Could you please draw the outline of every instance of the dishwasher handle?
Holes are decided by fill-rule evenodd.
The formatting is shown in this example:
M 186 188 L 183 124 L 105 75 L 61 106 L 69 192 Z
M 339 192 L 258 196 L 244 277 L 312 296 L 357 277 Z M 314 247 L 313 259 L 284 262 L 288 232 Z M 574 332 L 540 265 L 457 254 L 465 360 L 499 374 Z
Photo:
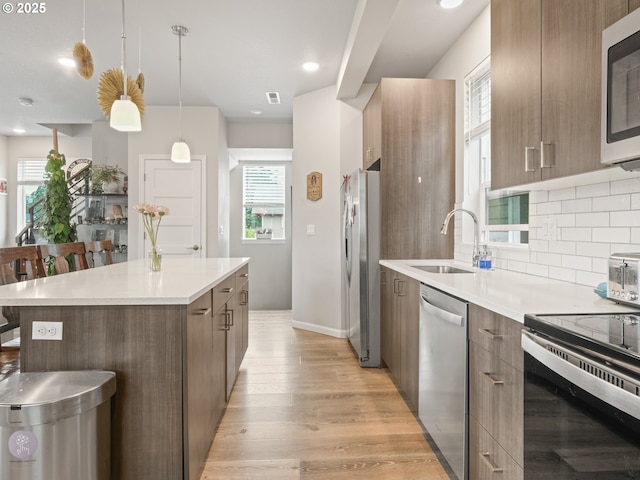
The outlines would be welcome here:
M 464 327 L 464 317 L 460 315 L 456 314 L 435 306 L 429 302 L 422 294 L 420 297 L 420 303 L 421 307 L 428 313 L 433 316 L 439 319 L 453 324 L 460 327 Z

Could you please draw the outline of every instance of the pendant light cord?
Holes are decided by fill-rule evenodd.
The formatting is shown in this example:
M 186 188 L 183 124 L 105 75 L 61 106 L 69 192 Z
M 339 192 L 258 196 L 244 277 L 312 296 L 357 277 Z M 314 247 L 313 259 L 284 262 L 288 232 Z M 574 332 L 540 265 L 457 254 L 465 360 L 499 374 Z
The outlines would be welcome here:
M 121 67 L 123 79 L 124 89 L 124 94 L 123 96 L 126 100 L 128 96 L 127 93 L 127 79 L 125 66 L 126 64 L 126 54 L 125 43 L 126 39 L 125 26 L 125 0 L 122 0 L 122 45 L 121 54 L 122 62 Z
M 85 46 L 86 44 L 86 34 L 85 36 L 86 30 L 86 0 L 83 0 L 83 25 L 82 29 L 83 37 L 82 42 Z
M 181 44 L 183 33 L 181 30 L 178 32 L 179 42 L 179 137 L 181 142 L 183 141 L 182 132 L 182 65 Z

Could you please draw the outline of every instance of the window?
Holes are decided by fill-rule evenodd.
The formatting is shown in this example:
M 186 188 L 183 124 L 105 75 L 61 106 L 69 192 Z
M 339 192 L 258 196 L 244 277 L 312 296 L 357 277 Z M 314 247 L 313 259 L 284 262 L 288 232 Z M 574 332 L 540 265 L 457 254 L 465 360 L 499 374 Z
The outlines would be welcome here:
M 45 193 L 44 178 L 47 158 L 18 158 L 17 173 L 17 231 L 20 231 L 32 220 L 30 215 L 29 208 L 43 197 Z
M 253 164 L 243 166 L 243 239 L 285 239 L 285 166 L 269 164 Z
M 478 216 L 484 236 L 485 242 L 512 244 L 528 244 L 528 211 L 529 195 L 527 191 L 514 194 L 505 194 L 491 191 L 491 138 L 490 134 L 491 122 L 491 86 L 490 63 L 488 58 L 465 79 L 465 202 L 474 211 L 479 212 Z

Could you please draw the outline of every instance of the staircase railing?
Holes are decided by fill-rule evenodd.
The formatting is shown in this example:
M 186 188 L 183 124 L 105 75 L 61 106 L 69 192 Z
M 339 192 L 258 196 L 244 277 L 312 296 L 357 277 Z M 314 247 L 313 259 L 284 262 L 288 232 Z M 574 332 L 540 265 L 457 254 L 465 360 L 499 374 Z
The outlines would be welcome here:
M 89 183 L 90 165 L 87 165 L 69 177 L 67 181 L 69 192 L 72 198 L 72 207 L 71 218 L 75 218 L 79 215 L 83 214 L 86 209 L 86 202 L 82 201 L 81 195 L 89 193 Z M 21 231 L 15 236 L 15 241 L 18 246 L 36 243 L 35 231 L 39 229 L 44 213 L 44 197 L 29 207 L 28 211 L 29 215 L 29 221 Z

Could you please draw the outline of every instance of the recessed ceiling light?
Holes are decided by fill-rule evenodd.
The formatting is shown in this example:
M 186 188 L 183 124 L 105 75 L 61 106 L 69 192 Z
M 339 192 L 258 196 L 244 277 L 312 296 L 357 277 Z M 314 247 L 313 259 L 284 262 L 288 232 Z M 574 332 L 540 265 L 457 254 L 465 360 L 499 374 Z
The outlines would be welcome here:
M 22 134 L 26 133 L 26 130 L 22 128 L 15 128 L 14 127 L 13 132 L 17 134 Z
M 437 0 L 438 5 L 442 8 L 449 9 L 455 8 L 462 4 L 464 0 Z
M 315 62 L 307 62 L 303 64 L 302 67 L 305 71 L 312 72 L 317 71 L 319 68 L 319 64 Z
M 256 115 L 262 115 L 263 113 L 264 112 L 260 109 L 256 109 L 251 109 L 250 112 L 251 114 Z
M 59 57 L 58 60 L 58 62 L 62 65 L 66 67 L 76 67 L 76 64 L 74 60 L 70 58 L 64 57 Z
M 27 107 L 31 107 L 33 104 L 33 100 L 30 98 L 24 97 L 22 97 L 18 99 L 18 103 L 22 106 Z

